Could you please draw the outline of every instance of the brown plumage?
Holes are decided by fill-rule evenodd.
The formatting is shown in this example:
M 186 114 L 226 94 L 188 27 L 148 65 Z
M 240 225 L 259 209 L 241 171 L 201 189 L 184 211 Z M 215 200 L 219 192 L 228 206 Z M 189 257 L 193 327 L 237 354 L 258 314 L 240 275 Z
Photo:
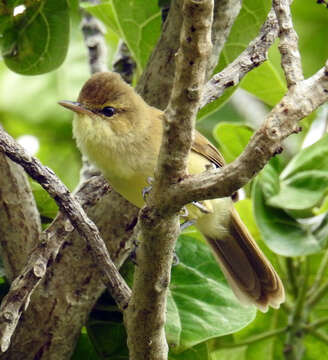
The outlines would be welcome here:
M 73 125 L 73 131 L 79 148 L 104 174 L 116 191 L 139 207 L 143 206 L 142 190 L 147 184 L 146 179 L 153 174 L 157 160 L 162 134 L 162 112 L 146 104 L 138 94 L 116 74 L 108 72 L 93 75 L 82 88 L 77 103 L 65 101 L 59 103 L 76 113 Z M 228 281 L 237 297 L 244 303 L 253 303 L 262 311 L 266 311 L 270 305 L 276 309 L 284 300 L 284 289 L 278 275 L 252 238 L 233 206 L 231 198 L 222 198 L 202 202 L 208 211 L 204 213 L 192 205 L 188 205 L 190 217 L 196 219 L 196 226 L 206 238 Z M 207 166 L 211 164 L 221 168 L 224 164 L 223 157 L 218 151 L 204 136 L 197 132 L 188 161 L 188 171 L 192 174 L 205 171 Z

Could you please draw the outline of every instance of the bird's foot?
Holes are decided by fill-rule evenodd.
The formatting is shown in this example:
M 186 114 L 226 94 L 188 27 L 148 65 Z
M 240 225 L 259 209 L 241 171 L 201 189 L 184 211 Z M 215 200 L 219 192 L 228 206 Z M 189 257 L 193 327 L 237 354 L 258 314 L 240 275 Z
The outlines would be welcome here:
M 192 219 L 193 220 L 188 220 L 184 222 L 181 224 L 180 225 L 180 230 L 181 232 L 187 228 L 195 224 L 196 220 Z
M 152 188 L 152 184 L 154 180 L 155 179 L 151 177 L 147 177 L 147 183 L 150 185 L 143 188 L 142 192 L 142 196 L 145 201 L 148 194 L 149 194 Z

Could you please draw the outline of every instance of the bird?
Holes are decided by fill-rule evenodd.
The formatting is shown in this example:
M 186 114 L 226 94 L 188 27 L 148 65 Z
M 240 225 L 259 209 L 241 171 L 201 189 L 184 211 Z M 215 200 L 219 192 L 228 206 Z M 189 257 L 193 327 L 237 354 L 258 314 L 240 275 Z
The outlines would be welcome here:
M 163 131 L 163 111 L 148 105 L 136 91 L 122 79 L 118 72 L 98 72 L 90 77 L 83 86 L 76 101 L 60 101 L 59 104 L 75 113 L 73 120 L 73 135 L 82 154 L 99 169 L 114 189 L 130 202 L 140 208 L 145 204 L 143 190 L 148 186 L 147 179 L 153 178 L 161 143 Z M 188 216 L 195 221 L 196 228 L 203 234 L 231 288 L 242 304 L 254 304 L 261 312 L 266 312 L 269 307 L 278 308 L 285 299 L 284 287 L 278 274 L 263 253 L 240 218 L 230 197 L 202 201 L 200 206 L 188 205 Z M 218 149 L 196 130 L 195 135 L 187 161 L 188 174 L 197 174 L 203 172 L 210 166 L 224 167 L 224 160 Z

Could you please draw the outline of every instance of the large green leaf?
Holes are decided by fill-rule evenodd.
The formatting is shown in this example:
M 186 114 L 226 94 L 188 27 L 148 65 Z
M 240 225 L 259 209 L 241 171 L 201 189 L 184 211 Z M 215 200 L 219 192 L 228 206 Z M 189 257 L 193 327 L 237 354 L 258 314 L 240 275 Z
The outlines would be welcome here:
M 300 173 L 297 173 L 293 176 L 285 181 L 281 181 L 279 193 L 275 196 L 271 197 L 268 203 L 269 205 L 291 211 L 295 210 L 300 212 L 304 215 L 301 217 L 306 217 L 313 216 L 312 209 L 319 204 L 327 190 L 328 186 L 328 171 L 313 170 L 311 171 L 304 171 Z
M 256 96 L 260 99 L 267 104 L 272 106 L 279 102 L 286 92 L 287 88 L 284 80 L 281 76 L 280 72 L 276 69 L 275 65 L 271 60 L 270 56 L 271 52 L 269 52 L 269 59 L 258 67 L 254 69 L 245 76 L 240 85 L 244 89 Z
M 328 19 L 328 11 L 322 4 L 318 4 L 318 1 L 314 1 L 294 0 L 291 8 L 292 12 L 294 25 L 299 37 L 299 45 L 302 58 L 302 63 L 304 71 L 304 75 L 307 77 L 311 75 L 323 66 L 326 60 L 328 51 L 328 29 L 327 25 Z
M 30 75 L 41 74 L 55 69 L 64 61 L 67 51 L 69 36 L 69 8 L 66 0 L 59 0 L 55 1 L 49 0 L 43 0 L 34 2 L 26 8 L 24 13 L 14 18 L 13 25 L 6 29 L 3 35 L 2 48 L 2 55 L 6 64 L 11 70 L 21 74 Z
M 235 297 L 226 282 L 208 246 L 193 237 L 187 236 L 181 236 L 176 248 L 180 262 L 178 266 L 173 267 L 168 306 L 168 316 L 169 322 L 166 329 L 168 342 L 173 352 L 180 352 L 185 350 L 212 338 L 232 333 L 242 328 L 254 319 L 256 311 L 254 307 L 243 307 Z
M 327 158 L 328 152 L 328 137 L 327 135 L 312 145 L 302 150 L 293 158 L 282 172 L 280 176 L 280 180 L 275 193 L 271 195 L 266 204 L 288 211 L 293 217 L 298 218 L 309 217 L 313 216 L 315 209 L 320 206 L 328 188 L 328 162 Z M 266 180 L 270 183 L 270 178 Z
M 289 163 L 286 167 L 281 174 L 281 179 L 285 180 L 286 179 L 290 178 L 297 173 L 314 170 L 328 171 L 328 133 L 318 141 L 312 145 L 304 149 L 295 156 Z
M 300 256 L 315 253 L 323 249 L 327 240 L 327 224 L 325 219 L 314 232 L 310 228 L 296 220 L 281 209 L 274 208 L 268 205 L 271 197 L 270 192 L 271 190 L 271 195 L 275 194 L 278 186 L 269 183 L 265 180 L 269 178 L 274 182 L 271 175 L 274 171 L 270 165 L 267 165 L 259 176 L 255 181 L 253 188 L 253 196 L 254 208 L 256 220 L 262 236 L 262 239 L 271 250 L 278 254 L 286 256 Z M 276 174 L 275 180 L 278 184 L 278 177 Z
M 284 313 L 275 311 L 271 309 L 268 313 L 264 314 L 258 312 L 256 319 L 248 326 L 231 337 L 221 338 L 214 341 L 212 347 L 218 349 L 213 351 L 211 360 L 257 360 L 261 359 L 270 360 L 284 360 L 283 347 L 284 334 L 280 334 L 260 341 L 251 342 L 250 344 L 238 347 L 233 347 L 233 344 L 239 343 L 260 335 L 268 331 L 273 331 L 280 327 L 286 326 L 287 319 Z
M 84 5 L 85 9 L 98 18 L 105 24 L 109 31 L 114 31 L 126 43 L 130 50 L 132 55 L 136 62 L 140 73 L 145 66 L 152 51 L 160 35 L 161 22 L 160 11 L 156 1 L 147 2 L 146 6 L 143 0 L 108 0 L 96 5 Z
M 199 235 L 194 230 L 185 235 L 180 236 L 177 244 L 176 251 L 180 263 L 172 268 L 172 276 L 167 304 L 167 310 L 166 333 L 172 359 L 206 359 L 205 355 L 208 351 L 206 342 L 210 339 L 232 333 L 241 329 L 253 320 L 256 314 L 255 307 L 243 307 L 235 297 L 225 280 L 208 246 L 198 239 Z M 115 310 L 113 300 L 107 299 L 103 296 L 99 305 L 100 310 L 94 310 L 87 326 L 89 335 L 98 353 L 102 355 L 104 359 L 125 359 L 127 355 L 126 336 L 122 322 L 122 316 Z
M 244 125 L 221 122 L 215 127 L 213 131 L 213 135 L 215 139 L 220 145 L 220 149 L 224 158 L 228 163 L 236 159 L 241 153 L 245 147 L 248 143 L 253 133 L 253 131 L 248 127 Z

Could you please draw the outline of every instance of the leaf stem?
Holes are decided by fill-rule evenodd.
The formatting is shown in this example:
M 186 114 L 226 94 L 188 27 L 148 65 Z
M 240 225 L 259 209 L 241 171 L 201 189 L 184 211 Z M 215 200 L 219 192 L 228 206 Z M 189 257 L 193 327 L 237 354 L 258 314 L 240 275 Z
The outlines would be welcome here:
M 292 295 L 293 293 L 294 298 L 296 298 L 298 294 L 298 287 L 296 279 L 295 270 L 295 265 L 294 261 L 291 257 L 287 257 L 286 260 L 286 264 L 288 280 L 289 280 L 288 283 L 290 284 Z
M 322 332 L 323 331 L 314 330 L 310 330 L 309 333 L 318 339 L 323 342 L 327 345 L 328 345 L 328 335 Z
M 258 342 L 277 335 L 287 331 L 288 327 L 282 327 L 280 328 L 268 331 L 258 335 L 251 337 L 247 339 L 246 340 L 231 344 L 225 344 L 220 346 L 220 349 L 228 348 L 232 348 L 244 346 L 254 344 L 252 343 Z
M 316 290 L 308 300 L 307 302 L 307 306 L 311 308 L 315 306 L 327 292 L 328 290 L 328 281 L 325 282 L 325 283 Z
M 326 317 L 324 317 L 318 320 L 308 324 L 304 326 L 304 329 L 307 331 L 311 332 L 311 331 L 319 328 L 327 324 L 328 324 L 328 316 Z
M 306 256 L 304 259 L 303 275 L 299 283 L 302 284 L 301 288 L 299 289 L 294 309 L 289 318 L 288 325 L 288 329 L 284 346 L 284 355 L 286 360 L 301 360 L 303 356 L 304 352 L 303 335 L 304 337 L 304 324 L 307 318 L 308 314 L 307 307 L 305 306 L 306 300 L 306 295 L 308 287 L 309 269 L 309 264 L 308 259 Z
M 311 288 L 308 293 L 308 296 L 309 298 L 316 293 L 320 286 L 322 282 L 324 274 L 327 268 L 328 264 L 328 251 L 325 251 L 325 252 L 321 260 L 320 265 L 313 284 Z

